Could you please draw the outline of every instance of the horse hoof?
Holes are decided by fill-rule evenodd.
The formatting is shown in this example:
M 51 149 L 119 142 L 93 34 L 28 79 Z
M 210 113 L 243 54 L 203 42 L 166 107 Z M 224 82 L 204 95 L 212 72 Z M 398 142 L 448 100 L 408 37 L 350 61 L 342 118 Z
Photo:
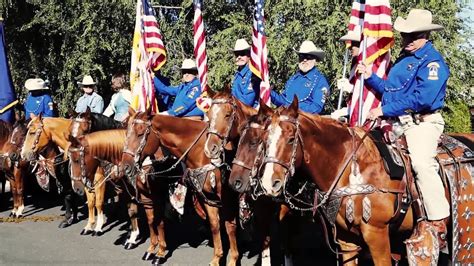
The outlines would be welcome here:
M 19 214 L 21 215 L 15 215 L 15 219 L 16 217 L 18 219 L 23 217 L 23 215 Z
M 155 255 L 154 253 L 146 252 L 145 253 L 142 257 L 142 260 L 147 261 L 154 259 Z
M 62 229 L 63 228 L 65 228 L 71 225 L 72 225 L 73 221 L 73 219 L 66 219 L 62 221 L 58 226 L 58 227 Z
M 124 247 L 124 249 L 129 250 L 133 249 L 137 246 L 136 245 L 135 243 L 129 243 L 127 242 Z
M 92 236 L 99 237 L 103 235 L 104 234 L 103 231 L 93 231 Z
M 164 258 L 162 257 L 155 257 L 152 262 L 152 265 L 163 265 L 164 261 Z
M 80 233 L 80 235 L 87 235 L 92 234 L 93 231 L 85 229 L 83 229 Z
M 12 217 L 17 215 L 13 212 L 12 211 L 9 215 L 9 217 Z

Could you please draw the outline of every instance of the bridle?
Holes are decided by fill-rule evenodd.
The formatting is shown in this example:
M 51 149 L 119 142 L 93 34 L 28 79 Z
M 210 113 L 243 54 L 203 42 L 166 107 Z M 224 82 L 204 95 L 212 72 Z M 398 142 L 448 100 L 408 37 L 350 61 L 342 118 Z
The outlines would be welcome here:
M 35 130 L 35 134 L 33 144 L 31 148 L 32 152 L 34 153 L 37 158 L 39 153 L 40 154 L 45 148 L 46 150 L 47 145 L 46 145 L 39 151 L 35 151 L 37 146 L 38 145 L 41 134 L 44 130 L 44 125 L 42 119 L 40 119 L 39 122 L 39 127 Z M 28 135 L 29 129 L 30 126 L 33 121 L 29 121 L 31 122 L 27 125 L 28 129 L 27 135 Z
M 87 180 L 86 172 L 85 159 L 85 147 L 81 145 L 81 147 L 71 147 L 68 149 L 69 165 L 70 176 L 73 181 L 81 182 L 89 188 Z M 79 156 L 80 172 L 80 176 L 75 176 L 73 175 L 72 166 L 72 161 L 73 163 L 72 157 L 72 153 L 74 153 L 75 152 L 79 152 Z
M 206 143 L 209 141 L 209 135 L 213 134 L 222 140 L 222 144 L 218 151 L 217 157 L 222 154 L 224 150 L 224 146 L 227 144 L 230 133 L 236 117 L 237 107 L 236 102 L 232 99 L 212 99 L 212 105 L 217 104 L 215 105 L 222 104 L 230 104 L 232 108 L 232 111 L 226 127 L 225 133 L 221 134 L 215 127 L 216 123 L 215 119 L 211 118 L 209 122 L 209 126 L 207 132 L 207 136 Z M 215 159 L 215 158 L 208 149 L 206 145 L 204 151 L 206 155 L 209 159 Z
M 251 190 L 253 187 L 253 191 L 251 195 L 255 200 L 259 195 L 261 193 L 257 193 L 257 186 L 259 183 L 257 176 L 257 173 L 259 169 L 265 149 L 265 147 L 261 139 L 258 144 L 256 156 L 251 166 L 247 165 L 243 161 L 238 159 L 237 155 L 232 162 L 232 163 L 241 167 L 249 171 L 249 173 L 247 177 L 249 181 L 250 186 L 249 187 Z M 257 123 L 249 121 L 243 130 L 241 136 L 239 140 L 238 147 L 240 147 L 243 140 L 247 133 L 248 129 L 252 128 L 257 129 L 264 131 L 266 130 L 266 127 Z
M 137 119 L 133 119 L 132 122 L 127 130 L 126 139 L 127 137 L 128 140 L 132 133 L 133 127 L 136 124 L 141 124 L 146 125 L 146 128 L 140 140 L 139 145 L 136 150 L 136 151 L 131 150 L 128 146 L 126 140 L 125 143 L 123 153 L 128 154 L 134 158 L 134 167 L 139 170 L 140 166 L 139 162 L 144 148 L 147 142 L 147 139 L 149 134 L 152 129 L 152 125 L 151 121 L 147 120 Z M 155 134 L 157 134 L 156 131 Z
M 72 137 L 77 137 L 77 129 L 78 129 L 80 124 L 83 123 L 87 123 L 87 130 L 84 132 L 91 132 L 91 123 L 93 123 L 89 120 L 84 118 L 77 117 L 73 119 L 72 124 L 72 129 L 73 127 L 71 134 Z
M 284 162 L 274 157 L 269 156 L 267 152 L 259 169 L 268 163 L 274 163 L 279 165 L 285 168 L 284 183 L 284 188 L 285 188 L 291 176 L 293 176 L 295 172 L 295 163 L 297 152 L 298 145 L 301 141 L 301 145 L 303 146 L 303 139 L 301 135 L 300 126 L 298 119 L 294 118 L 285 115 L 281 115 L 277 118 L 279 122 L 288 122 L 294 125 L 296 129 L 295 132 L 291 155 L 289 162 Z M 266 150 L 268 151 L 272 141 L 272 140 L 268 138 Z

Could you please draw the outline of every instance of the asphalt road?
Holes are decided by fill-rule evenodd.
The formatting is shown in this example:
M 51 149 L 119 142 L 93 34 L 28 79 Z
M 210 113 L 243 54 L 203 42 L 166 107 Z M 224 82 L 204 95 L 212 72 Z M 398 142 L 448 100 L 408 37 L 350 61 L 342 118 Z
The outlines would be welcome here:
M 148 245 L 148 234 L 146 221 L 142 213 L 139 219 L 142 237 L 139 246 L 132 250 L 124 250 L 123 245 L 129 229 L 129 223 L 126 209 L 124 205 L 110 203 L 105 206 L 106 222 L 104 229 L 105 234 L 99 237 L 83 236 L 79 234 L 86 223 L 86 206 L 81 206 L 78 222 L 67 228 L 63 229 L 58 228 L 62 213 L 59 199 L 55 194 L 34 191 L 34 195 L 28 195 L 26 199 L 25 218 L 20 220 L 8 219 L 12 203 L 10 193 L 0 194 L 0 265 L 150 265 L 150 262 L 140 260 Z M 194 215 L 187 215 L 180 220 L 176 219 L 167 220 L 165 225 L 168 250 L 165 265 L 207 265 L 212 258 L 213 248 L 208 244 L 210 235 L 207 223 Z M 302 226 L 295 229 L 293 242 L 308 241 L 312 243 L 295 248 L 295 265 L 336 265 L 319 240 L 313 243 L 315 239 L 321 239 L 319 235 L 315 235 L 313 230 L 307 230 Z M 257 263 L 256 244 L 251 241 L 252 232 L 241 231 L 239 235 L 240 245 L 244 251 L 241 261 L 241 265 L 253 265 Z M 281 264 L 281 256 L 274 259 L 275 264 Z M 278 244 L 272 250 L 279 250 Z

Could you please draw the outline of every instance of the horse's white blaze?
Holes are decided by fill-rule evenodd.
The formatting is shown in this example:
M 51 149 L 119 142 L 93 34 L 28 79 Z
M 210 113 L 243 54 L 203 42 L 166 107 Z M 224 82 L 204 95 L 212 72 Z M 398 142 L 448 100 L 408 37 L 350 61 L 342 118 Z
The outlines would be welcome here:
M 221 111 L 221 107 L 218 105 L 213 105 L 212 107 L 211 105 L 212 112 L 212 116 L 209 122 L 209 130 L 214 131 L 215 131 L 217 116 L 220 112 Z M 206 139 L 205 148 L 205 152 L 209 154 L 210 154 L 210 152 L 208 148 L 209 142 L 209 138 Z
M 73 122 L 73 126 L 72 131 L 71 133 L 72 137 L 77 137 L 78 135 L 79 128 L 80 124 L 75 122 L 74 124 Z
M 275 158 L 274 157 L 276 156 L 277 148 L 277 144 L 282 134 L 282 130 L 280 126 L 278 125 L 271 125 L 270 127 L 269 134 L 268 138 L 270 143 L 268 151 L 267 156 Z M 274 169 L 273 168 L 274 164 L 272 163 L 266 163 L 262 179 L 262 185 L 266 192 L 270 194 L 273 192 L 272 179 L 274 173 Z
M 129 238 L 126 242 L 126 243 L 135 244 L 136 244 L 136 241 L 139 234 L 139 230 L 137 227 L 137 230 L 132 230 Z
M 102 227 L 105 221 L 104 213 L 102 212 L 100 213 L 99 214 L 98 212 L 96 225 L 94 231 L 96 232 L 100 232 L 102 231 Z

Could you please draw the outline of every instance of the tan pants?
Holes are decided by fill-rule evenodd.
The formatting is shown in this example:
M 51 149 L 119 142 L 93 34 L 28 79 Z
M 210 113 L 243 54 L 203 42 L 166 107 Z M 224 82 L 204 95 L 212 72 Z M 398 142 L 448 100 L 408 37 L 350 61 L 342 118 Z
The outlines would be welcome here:
M 435 113 L 424 118 L 424 121 L 417 125 L 412 122 L 410 122 L 403 126 L 412 163 L 413 168 L 416 174 L 416 181 L 421 191 L 423 198 L 426 212 L 429 220 L 438 220 L 448 217 L 450 213 L 450 205 L 445 197 L 445 193 L 442 181 L 438 173 L 439 166 L 435 158 L 437 154 L 437 149 L 438 141 L 444 129 L 444 121 L 440 113 Z

